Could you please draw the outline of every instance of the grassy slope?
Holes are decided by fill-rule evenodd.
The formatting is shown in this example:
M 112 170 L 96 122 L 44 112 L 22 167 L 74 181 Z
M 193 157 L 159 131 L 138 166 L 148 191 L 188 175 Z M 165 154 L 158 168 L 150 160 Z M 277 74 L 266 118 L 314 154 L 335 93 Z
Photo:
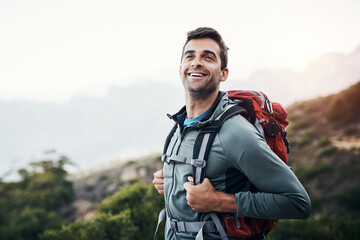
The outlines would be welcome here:
M 334 102 L 342 95 L 346 95 L 345 90 L 339 94 L 294 104 L 287 109 L 290 122 L 288 129 L 290 141 L 292 145 L 292 151 L 289 157 L 289 164 L 294 167 L 294 171 L 304 185 L 312 199 L 313 205 L 313 216 L 325 210 L 331 215 L 338 215 L 345 212 L 359 212 L 359 198 L 357 193 L 359 189 L 360 177 L 360 150 L 358 147 L 360 140 L 360 122 L 357 117 L 346 123 L 339 124 L 332 122 L 330 123 L 327 117 L 328 110 L 337 111 L 336 109 L 330 109 Z M 358 116 L 359 109 L 354 108 L 354 115 Z M 338 142 L 342 143 L 341 148 Z

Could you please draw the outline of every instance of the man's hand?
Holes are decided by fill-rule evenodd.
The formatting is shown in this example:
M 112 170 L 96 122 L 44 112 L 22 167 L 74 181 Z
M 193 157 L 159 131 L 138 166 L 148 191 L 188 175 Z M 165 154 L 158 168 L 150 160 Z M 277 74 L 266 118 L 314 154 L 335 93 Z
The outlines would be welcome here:
M 193 177 L 189 176 L 188 179 L 189 182 L 184 183 L 184 187 L 187 192 L 187 194 L 186 198 L 188 202 L 188 204 L 194 211 L 201 212 L 206 212 L 215 211 L 216 208 L 217 210 L 218 201 L 219 201 L 216 190 L 215 189 L 207 177 L 206 177 L 202 183 L 198 185 L 194 185 Z
M 163 169 L 161 169 L 159 170 L 153 174 L 154 178 L 152 182 L 153 182 L 154 186 L 157 190 L 159 194 L 164 195 L 164 184 L 163 173 Z
M 190 207 L 195 211 L 200 212 L 209 212 L 213 211 L 220 212 L 236 212 L 236 203 L 234 195 L 228 194 L 221 192 L 217 192 L 213 186 L 208 178 L 205 178 L 202 183 L 198 185 L 194 185 L 193 177 L 189 176 L 188 179 L 189 182 L 184 183 L 184 188 L 187 192 L 186 198 Z

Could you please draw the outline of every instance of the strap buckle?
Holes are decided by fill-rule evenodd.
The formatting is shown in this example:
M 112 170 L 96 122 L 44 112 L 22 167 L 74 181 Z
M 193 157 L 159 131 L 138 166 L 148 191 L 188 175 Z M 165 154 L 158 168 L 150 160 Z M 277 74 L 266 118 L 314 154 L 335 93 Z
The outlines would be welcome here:
M 178 227 L 176 223 L 177 223 L 177 220 L 175 219 L 170 219 L 170 228 L 174 230 L 176 232 L 178 232 Z
M 170 222 L 170 228 L 174 230 L 176 232 L 186 232 L 185 222 L 176 220 L 177 219 L 171 219 Z
M 200 168 L 204 168 L 206 166 L 206 162 L 205 160 L 197 159 L 193 159 L 190 161 L 192 161 L 191 165 L 193 165 L 195 167 Z

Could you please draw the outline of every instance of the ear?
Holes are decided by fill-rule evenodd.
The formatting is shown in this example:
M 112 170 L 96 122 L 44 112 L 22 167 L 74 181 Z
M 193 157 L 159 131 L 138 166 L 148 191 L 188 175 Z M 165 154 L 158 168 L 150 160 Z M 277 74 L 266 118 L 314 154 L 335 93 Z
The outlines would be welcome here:
M 182 74 L 181 73 L 181 68 L 182 70 L 181 66 L 180 64 L 179 71 L 179 73 L 180 79 Z
M 229 69 L 228 68 L 224 68 L 221 72 L 220 82 L 223 82 L 227 80 L 229 72 Z

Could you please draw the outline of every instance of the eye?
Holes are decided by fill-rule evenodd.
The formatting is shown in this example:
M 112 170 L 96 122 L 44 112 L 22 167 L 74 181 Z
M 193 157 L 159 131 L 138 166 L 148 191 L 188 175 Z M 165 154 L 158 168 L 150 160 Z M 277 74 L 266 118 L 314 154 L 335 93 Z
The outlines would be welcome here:
M 212 55 L 208 55 L 204 58 L 211 60 L 214 60 L 214 57 Z

